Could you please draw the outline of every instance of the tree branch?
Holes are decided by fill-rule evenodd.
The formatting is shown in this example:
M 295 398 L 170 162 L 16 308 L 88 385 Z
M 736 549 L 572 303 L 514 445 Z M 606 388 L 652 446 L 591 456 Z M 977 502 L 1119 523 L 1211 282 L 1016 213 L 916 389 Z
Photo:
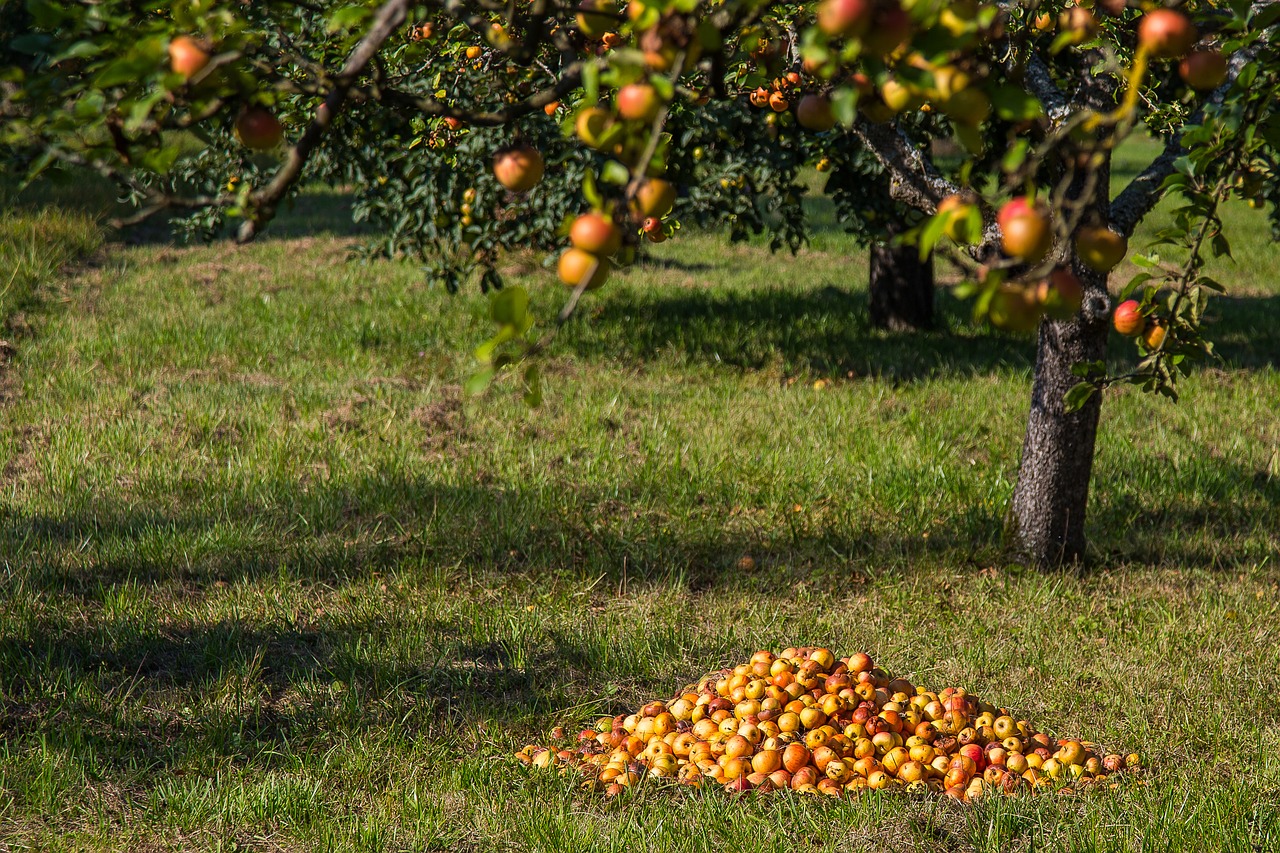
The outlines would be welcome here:
M 946 180 L 896 124 L 874 123 L 860 116 L 849 130 L 867 148 L 890 176 L 890 194 L 893 199 L 927 213 L 935 213 L 938 202 L 945 196 L 960 193 L 961 188 Z
M 279 201 L 298 180 L 307 161 L 344 103 L 356 80 L 406 18 L 409 0 L 388 0 L 379 10 L 370 28 L 348 57 L 342 69 L 332 81 L 332 88 L 323 104 L 318 107 L 312 121 L 296 144 L 290 149 L 286 160 L 268 185 L 251 196 L 254 213 L 242 225 L 237 236 L 238 242 L 244 243 L 253 240 L 264 223 L 270 220 Z
M 381 100 L 393 106 L 412 109 L 430 116 L 455 118 L 476 126 L 499 126 L 508 124 L 549 104 L 562 98 L 580 84 L 583 66 L 581 61 L 568 66 L 554 86 L 540 91 L 516 103 L 502 109 L 481 112 L 455 108 L 436 99 L 394 89 L 383 88 L 376 92 L 361 89 L 352 91 L 362 100 Z
M 1048 68 L 1040 54 L 1033 53 L 1026 66 L 1024 79 L 1031 91 L 1045 108 L 1046 114 L 1053 123 L 1059 123 L 1073 113 L 1066 96 L 1053 81 Z
M 1109 212 L 1110 228 L 1123 236 L 1128 237 L 1159 200 L 1161 188 L 1165 179 L 1174 173 L 1176 160 L 1186 152 L 1182 144 L 1183 131 L 1179 130 L 1168 139 L 1162 152 L 1111 203 Z M 1206 107 L 1220 105 L 1243 68 L 1255 58 L 1268 41 L 1265 35 L 1248 47 L 1237 52 L 1229 59 L 1227 80 L 1215 90 L 1183 126 L 1200 124 L 1204 119 Z

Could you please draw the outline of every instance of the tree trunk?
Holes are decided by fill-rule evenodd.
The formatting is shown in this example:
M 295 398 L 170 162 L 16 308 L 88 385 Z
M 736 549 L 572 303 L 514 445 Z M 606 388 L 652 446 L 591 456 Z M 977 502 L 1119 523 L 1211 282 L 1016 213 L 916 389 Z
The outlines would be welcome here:
M 1102 394 L 1094 393 L 1082 408 L 1068 414 L 1064 405 L 1065 394 L 1081 380 L 1071 372 L 1074 365 L 1105 359 L 1111 306 L 1107 290 L 1107 275 L 1083 266 L 1072 248 L 1069 258 L 1071 268 L 1085 289 L 1081 308 L 1070 321 L 1045 320 L 1041 323 L 1030 411 L 1011 511 L 1010 524 L 1014 548 L 1032 564 L 1044 570 L 1079 561 L 1086 555 L 1085 518 Z M 1090 184 L 1084 175 L 1078 176 L 1066 193 L 1069 200 L 1081 200 L 1086 192 L 1092 193 L 1084 205 L 1104 221 L 1109 208 L 1110 164 L 1109 156 L 1097 169 L 1096 182 Z
M 1063 396 L 1081 380 L 1070 371 L 1078 363 L 1105 358 L 1110 308 L 1105 276 L 1084 268 L 1077 260 L 1072 266 L 1086 288 L 1082 310 L 1071 321 L 1046 321 L 1041 324 L 1030 412 L 1011 512 L 1011 531 L 1016 550 L 1037 567 L 1049 568 L 1081 560 L 1085 551 L 1085 516 L 1102 396 L 1095 393 L 1081 409 L 1070 413 L 1064 411 Z
M 932 329 L 934 320 L 934 275 L 932 254 L 921 263 L 917 247 L 874 244 L 870 252 L 869 295 L 870 299 L 870 316 L 874 327 L 899 331 Z

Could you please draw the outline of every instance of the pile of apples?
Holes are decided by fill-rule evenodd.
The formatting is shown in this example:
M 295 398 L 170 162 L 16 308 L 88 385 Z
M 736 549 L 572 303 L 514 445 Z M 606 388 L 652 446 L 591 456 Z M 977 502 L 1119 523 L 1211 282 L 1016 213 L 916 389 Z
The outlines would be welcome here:
M 884 672 L 863 652 L 839 660 L 828 648 L 787 648 L 779 655 L 760 650 L 746 663 L 710 674 L 669 701 L 651 701 L 634 714 L 600 718 L 595 727 L 570 736 L 561 727 L 552 731 L 553 746 L 524 746 L 515 757 L 527 766 L 583 776 L 583 787 L 615 796 L 650 779 L 669 779 L 694 787 L 720 786 L 732 792 L 788 790 L 837 797 L 868 789 L 897 788 L 920 793 L 931 792 L 968 803 L 993 794 L 1033 793 L 1114 783 L 1116 775 L 1139 768 L 1139 756 L 1107 753 L 1088 740 L 1051 738 L 1028 722 L 955 687 L 935 692 Z

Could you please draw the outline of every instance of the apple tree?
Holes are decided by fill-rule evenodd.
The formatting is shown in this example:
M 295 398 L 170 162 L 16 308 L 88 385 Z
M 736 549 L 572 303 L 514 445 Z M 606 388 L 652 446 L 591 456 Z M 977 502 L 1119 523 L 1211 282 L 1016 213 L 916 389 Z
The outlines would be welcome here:
M 1224 287 L 1204 274 L 1205 260 L 1231 251 L 1219 210 L 1233 196 L 1268 205 L 1277 226 L 1280 60 L 1274 43 L 1280 6 L 1276 0 L 1198 0 L 1169 6 L 1120 0 L 1027 3 L 929 0 L 628 0 L 394 0 L 228 3 L 28 0 L 7 5 L 0 27 L 0 145 L 7 160 L 33 176 L 52 168 L 89 168 L 114 181 L 134 207 L 121 225 L 163 213 L 191 235 L 252 240 L 305 181 L 351 187 L 356 217 L 377 226 L 366 250 L 416 260 L 452 289 L 472 281 L 491 291 L 494 336 L 478 348 L 477 390 L 504 372 L 517 374 L 529 400 L 539 399 L 538 357 L 578 304 L 649 243 L 678 238 L 680 224 L 720 225 L 735 239 L 766 232 L 773 248 L 796 251 L 805 242 L 802 169 L 817 165 L 846 227 L 865 241 L 942 258 L 960 270 L 976 316 L 1039 340 L 1028 423 L 1009 519 L 1010 543 L 1035 565 L 1053 566 L 1083 556 L 1087 494 L 1104 387 L 1122 381 L 1171 398 L 1192 364 L 1213 354 L 1201 323 L 1209 296 Z M 567 298 L 556 318 L 534 318 L 524 289 L 503 286 L 495 262 L 513 247 L 551 252 Z M 1164 140 L 1161 154 L 1113 198 L 1110 163 L 1117 144 L 1142 125 Z M 1134 228 L 1168 194 L 1178 199 L 1170 222 L 1142 252 L 1129 252 Z M 1110 326 L 1133 338 L 1128 369 L 1111 376 L 1105 358 Z M 1126 256 L 1143 270 L 1128 281 L 1110 279 Z

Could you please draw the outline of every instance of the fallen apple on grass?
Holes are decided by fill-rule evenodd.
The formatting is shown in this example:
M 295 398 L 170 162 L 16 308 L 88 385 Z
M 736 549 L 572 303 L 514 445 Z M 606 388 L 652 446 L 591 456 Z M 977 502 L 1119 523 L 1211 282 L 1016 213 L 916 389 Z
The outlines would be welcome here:
M 692 787 L 721 787 L 733 793 L 788 791 L 837 797 L 853 795 L 865 789 L 928 792 L 966 803 L 995 795 L 1034 794 L 1068 788 L 1079 791 L 1117 786 L 1119 778 L 1140 768 L 1139 756 L 1104 751 L 1094 742 L 1076 738 L 1053 739 L 1029 722 L 960 688 L 948 687 L 936 692 L 888 674 L 862 652 L 839 660 L 828 648 L 788 648 L 778 655 L 762 650 L 745 663 L 708 674 L 667 701 L 648 702 L 636 713 L 600 718 L 592 728 L 569 733 L 558 727 L 549 746 L 530 744 L 515 754 L 523 765 L 582 778 L 582 787 L 612 797 L 655 779 Z

